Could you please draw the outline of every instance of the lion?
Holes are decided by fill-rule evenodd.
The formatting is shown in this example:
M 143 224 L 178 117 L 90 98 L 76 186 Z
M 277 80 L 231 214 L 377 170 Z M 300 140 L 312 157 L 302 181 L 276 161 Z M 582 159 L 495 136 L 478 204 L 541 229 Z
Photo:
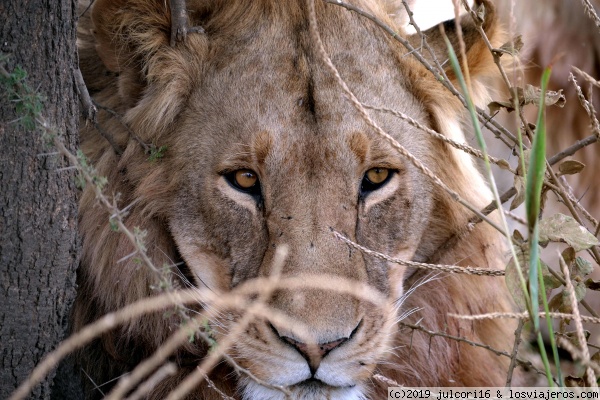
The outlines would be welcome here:
M 280 278 L 318 275 L 361 284 L 380 294 L 388 306 L 376 306 L 367 298 L 334 289 L 279 287 L 266 301 L 269 307 L 307 328 L 312 342 L 278 320 L 265 316 L 253 318 L 227 352 L 238 368 L 225 361 L 211 371 L 208 382 L 199 382 L 189 398 L 220 399 L 223 395 L 243 399 L 282 399 L 287 396 L 276 387 L 285 387 L 294 399 L 361 399 L 386 397 L 390 383 L 413 386 L 465 386 L 504 385 L 509 359 L 472 344 L 481 343 L 503 352 L 511 349 L 514 326 L 504 320 L 466 321 L 451 317 L 512 309 L 503 277 L 440 273 L 387 261 L 357 250 L 338 236 L 401 260 L 473 267 L 494 271 L 505 268 L 504 237 L 487 223 L 468 225 L 474 214 L 378 134 L 347 100 L 337 78 L 326 65 L 311 27 L 309 8 L 305 1 L 187 1 L 188 26 L 196 27 L 185 39 L 170 45 L 171 13 L 163 0 L 95 0 L 89 21 L 81 20 L 79 38 L 80 67 L 93 99 L 102 106 L 98 118 L 104 137 L 90 125 L 81 127 L 82 149 L 99 174 L 108 178 L 105 193 L 116 195 L 127 227 L 145 232 L 145 250 L 156 266 L 168 266 L 171 288 L 207 289 L 222 296 L 250 281 L 272 276 L 277 249 L 288 249 L 279 273 Z M 461 128 L 462 106 L 397 40 L 366 18 L 338 5 L 316 1 L 316 28 L 326 53 L 351 91 L 366 105 L 396 109 L 454 140 L 465 141 Z M 108 211 L 99 206 L 92 187 L 85 188 L 80 204 L 80 228 L 84 241 L 74 318 L 76 331 L 105 314 L 159 293 L 156 273 L 137 261 L 134 248 L 126 236 L 110 228 Z M 91 343 L 78 355 L 91 398 L 100 398 L 116 380 L 155 352 L 183 322 L 180 313 L 156 313 L 133 319 Z M 369 117 L 461 198 L 479 210 L 491 201 L 490 190 L 469 156 L 389 113 L 369 110 Z M 170 356 L 178 371 L 156 384 L 146 398 L 162 399 L 200 364 L 211 346 L 198 338 Z M 481 79 L 493 71 L 493 61 L 470 16 L 461 21 L 474 94 L 482 92 Z M 400 3 L 356 0 L 353 4 L 399 32 L 407 17 Z M 243 310 L 228 310 L 209 322 L 210 333 L 218 343 L 244 315 Z M 476 2 L 485 8 L 484 29 L 495 46 L 503 39 L 492 4 L 485 0 Z M 437 27 L 427 33 L 440 61 L 447 57 L 443 38 Z M 446 35 L 456 44 L 456 23 L 444 22 Z M 145 148 L 163 148 L 162 158 L 151 161 Z M 456 85 L 456 78 L 448 66 L 447 74 Z M 187 311 L 202 312 L 201 303 Z

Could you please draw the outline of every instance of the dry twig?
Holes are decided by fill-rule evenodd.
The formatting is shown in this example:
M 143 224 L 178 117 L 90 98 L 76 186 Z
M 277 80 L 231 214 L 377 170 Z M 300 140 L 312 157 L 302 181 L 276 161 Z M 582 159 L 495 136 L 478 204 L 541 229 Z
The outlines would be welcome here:
M 589 363 L 590 359 L 589 349 L 588 349 L 581 318 L 573 285 L 571 281 L 569 270 L 566 263 L 561 254 L 557 252 L 562 270 L 565 278 L 566 284 L 565 290 L 567 291 L 573 313 L 578 342 L 580 346 L 581 356 L 583 363 Z M 592 368 L 588 366 L 586 372 L 589 387 L 597 387 L 596 377 Z
M 389 256 L 382 253 L 371 250 L 352 241 L 336 231 L 333 231 L 334 236 L 341 240 L 350 246 L 364 253 L 372 256 L 392 263 L 415 268 L 451 273 L 467 274 L 471 275 L 488 276 L 504 276 L 505 272 L 501 270 L 493 270 L 466 266 L 468 267 L 450 265 L 430 264 L 398 259 Z

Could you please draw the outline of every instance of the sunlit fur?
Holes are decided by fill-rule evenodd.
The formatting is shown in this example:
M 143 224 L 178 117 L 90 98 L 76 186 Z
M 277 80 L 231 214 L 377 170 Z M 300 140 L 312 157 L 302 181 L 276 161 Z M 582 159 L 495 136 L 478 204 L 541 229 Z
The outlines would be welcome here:
M 362 283 L 387 299 L 383 307 L 338 290 L 277 290 L 267 304 L 306 327 L 317 343 L 341 343 L 311 368 L 295 343 L 303 342 L 294 329 L 271 318 L 252 320 L 228 352 L 237 365 L 257 378 L 237 373 L 224 361 L 209 376 L 226 395 L 249 400 L 284 397 L 272 385 L 286 385 L 296 399 L 350 399 L 385 398 L 388 386 L 372 377 L 376 372 L 404 386 L 503 385 L 508 360 L 476 346 L 403 328 L 399 323 L 414 324 L 507 351 L 514 328 L 506 321 L 462 322 L 447 315 L 510 310 L 502 278 L 432 273 L 396 265 L 357 252 L 332 235 L 334 230 L 369 248 L 407 260 L 500 269 L 505 265 L 503 237 L 484 223 L 465 229 L 472 214 L 374 133 L 343 96 L 340 87 L 317 54 L 309 32 L 305 1 L 186 1 L 191 25 L 203 27 L 203 33 L 190 33 L 185 41 L 170 47 L 170 14 L 165 0 L 95 0 L 90 21 L 87 14 L 80 23 L 79 47 L 81 69 L 95 101 L 123 116 L 121 121 L 102 111 L 98 123 L 124 151 L 120 157 L 93 127 L 82 122 L 82 147 L 100 175 L 108 177 L 107 195 L 117 194 L 120 207 L 130 206 L 125 225 L 146 230 L 145 247 L 156 266 L 170 265 L 172 288 L 206 287 L 222 295 L 254 278 L 270 276 L 276 247 L 288 247 L 281 277 L 322 274 Z M 361 15 L 316 0 L 318 28 L 328 54 L 357 98 L 371 105 L 397 109 L 455 140 L 465 141 L 460 128 L 461 106 L 402 46 Z M 74 319 L 76 330 L 106 313 L 156 293 L 158 275 L 136 261 L 131 244 L 123 234 L 111 231 L 107 214 L 88 187 L 81 198 L 80 228 L 83 236 L 83 254 Z M 181 323 L 181 313 L 155 313 L 132 320 L 83 349 L 79 358 L 83 370 L 100 385 L 132 369 L 157 349 Z M 385 112 L 372 111 L 370 116 L 462 198 L 481 209 L 490 201 L 490 192 L 468 156 Z M 183 346 L 169 359 L 178 365 L 178 373 L 158 383 L 148 398 L 161 400 L 201 362 L 209 347 L 199 339 Z M 482 88 L 477 80 L 492 70 L 493 62 L 469 19 L 463 25 L 471 76 L 478 98 Z M 213 336 L 218 340 L 228 337 L 245 311 L 209 308 Z M 238 190 L 226 181 L 225 174 L 242 168 L 256 171 L 261 185 L 260 199 Z M 387 184 L 370 193 L 360 193 L 364 172 L 376 167 L 389 169 L 394 174 Z M 355 1 L 356 5 L 389 24 L 395 24 L 384 12 L 398 2 Z M 492 5 L 487 2 L 485 28 L 494 45 L 501 43 Z M 220 394 L 203 382 L 192 393 L 190 398 L 220 399 Z M 167 148 L 163 158 L 151 162 L 139 142 Z M 428 33 L 440 59 L 445 55 L 436 29 Z M 189 316 L 202 311 L 200 304 L 186 307 Z M 451 25 L 446 33 L 457 43 Z M 100 396 L 90 388 L 89 398 Z

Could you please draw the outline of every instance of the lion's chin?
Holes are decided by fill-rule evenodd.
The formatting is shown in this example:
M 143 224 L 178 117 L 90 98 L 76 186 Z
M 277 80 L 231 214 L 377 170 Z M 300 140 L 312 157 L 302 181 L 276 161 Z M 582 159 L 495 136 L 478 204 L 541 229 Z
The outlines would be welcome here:
M 291 393 L 291 398 L 299 400 L 315 400 L 320 399 L 343 400 L 367 400 L 362 386 L 340 387 L 335 387 L 327 385 L 317 380 L 310 379 L 298 384 L 288 387 L 288 389 Z M 243 389 L 243 400 L 283 400 L 286 398 L 285 394 L 281 391 L 263 386 L 253 381 L 249 380 Z

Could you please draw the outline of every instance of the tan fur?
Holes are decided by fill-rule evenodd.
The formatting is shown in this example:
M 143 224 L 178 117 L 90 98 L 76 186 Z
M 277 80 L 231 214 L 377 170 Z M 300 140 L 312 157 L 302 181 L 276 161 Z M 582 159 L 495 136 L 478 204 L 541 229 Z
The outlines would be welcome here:
M 259 319 L 252 322 L 230 351 L 237 363 L 268 383 L 290 385 L 295 398 L 385 398 L 387 388 L 370 377 L 376 372 L 405 385 L 453 386 L 503 384 L 508 361 L 474 346 L 401 328 L 396 323 L 399 314 L 416 307 L 420 309 L 404 321 L 508 350 L 513 328 L 505 322 L 464 323 L 448 317 L 447 313 L 470 314 L 509 310 L 503 279 L 444 274 L 416 289 L 397 310 L 393 307 L 396 297 L 430 276 L 428 272 L 391 265 L 352 250 L 332 235 L 331 228 L 372 249 L 409 259 L 496 269 L 503 268 L 503 239 L 491 227 L 481 224 L 448 247 L 444 245 L 473 216 L 374 133 L 342 97 L 340 88 L 316 54 L 309 36 L 306 6 L 303 1 L 187 1 L 191 24 L 204 27 L 204 33 L 191 33 L 185 42 L 169 47 L 170 20 L 167 2 L 156 0 L 95 0 L 92 16 L 94 36 L 83 20 L 80 33 L 82 70 L 97 102 L 117 111 L 144 142 L 167 147 L 164 159 L 152 162 L 121 123 L 101 112 L 100 123 L 126 151 L 120 156 L 89 126 L 82 130 L 83 149 L 109 183 L 106 193 L 120 193 L 120 206 L 132 204 L 125 224 L 146 230 L 145 245 L 156 265 L 172 265 L 174 288 L 185 287 L 183 275 L 194 285 L 224 292 L 253 278 L 270 275 L 275 248 L 284 244 L 290 249 L 282 271 L 283 277 L 310 274 L 332 275 L 367 284 L 389 298 L 389 309 L 380 309 L 355 297 L 332 290 L 277 290 L 269 305 L 308 326 L 319 344 L 346 340 L 321 360 L 332 372 L 325 378 L 331 386 L 293 381 L 308 367 L 299 352 L 299 339 L 289 327 Z M 448 135 L 461 119 L 458 103 L 407 51 L 367 20 L 340 7 L 317 2 L 318 26 L 328 54 L 360 101 L 398 109 Z M 75 315 L 77 329 L 110 311 L 155 293 L 156 275 L 127 256 L 134 251 L 125 236 L 110 230 L 107 213 L 98 205 L 91 190 L 86 190 L 81 201 L 80 227 L 85 239 Z M 155 350 L 180 323 L 179 317 L 156 314 L 137 319 L 98 340 L 81 353 L 82 368 L 100 384 L 129 370 Z M 465 155 L 388 115 L 372 112 L 372 117 L 449 186 L 474 205 L 482 208 L 489 200 L 489 190 Z M 243 376 L 237 378 L 224 363 L 210 376 L 223 392 L 241 398 L 281 398 Z M 180 366 L 177 375 L 161 382 L 148 398 L 161 399 L 199 363 L 207 349 L 201 342 L 185 345 L 172 359 Z M 262 195 L 259 201 L 227 184 L 223 174 L 248 167 L 259 175 Z M 388 184 L 362 198 L 358 191 L 365 172 L 377 166 L 397 171 Z M 470 46 L 468 56 L 474 79 L 490 67 L 481 42 L 465 27 Z M 356 1 L 358 6 L 388 21 L 382 6 L 373 1 Z M 190 398 L 219 399 L 217 392 L 201 384 Z M 491 4 L 485 2 L 490 11 L 486 25 L 492 40 L 498 41 Z M 224 318 L 214 332 L 221 339 L 232 321 Z

